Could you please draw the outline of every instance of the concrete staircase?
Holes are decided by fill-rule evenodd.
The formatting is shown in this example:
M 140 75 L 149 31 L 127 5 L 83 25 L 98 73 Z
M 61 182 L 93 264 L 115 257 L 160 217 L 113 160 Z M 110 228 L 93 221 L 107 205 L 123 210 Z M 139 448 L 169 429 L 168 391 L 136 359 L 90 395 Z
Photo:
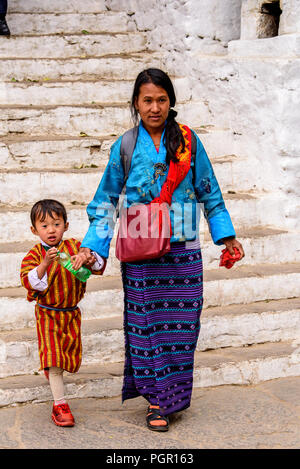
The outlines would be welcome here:
M 20 262 L 35 240 L 30 231 L 29 213 L 31 205 L 38 199 L 46 197 L 57 198 L 67 205 L 70 224 L 69 235 L 82 238 L 88 226 L 85 208 L 93 196 L 105 167 L 111 143 L 124 131 L 131 126 L 128 107 L 133 81 L 138 72 L 149 65 L 163 66 L 163 59 L 156 53 L 147 49 L 145 34 L 137 31 L 131 17 L 122 12 L 107 12 L 104 1 L 85 0 L 84 9 L 78 1 L 64 2 L 39 0 L 34 14 L 29 7 L 29 2 L 11 1 L 8 21 L 14 36 L 0 40 L 0 200 L 0 406 L 29 401 L 43 401 L 51 399 L 48 383 L 38 371 L 39 365 L 33 306 L 25 300 L 25 290 L 20 287 L 19 274 Z M 206 227 L 201 226 L 205 275 L 205 303 L 195 365 L 195 386 L 200 387 L 228 384 L 249 384 L 280 377 L 300 375 L 300 351 L 296 346 L 300 336 L 300 301 L 298 289 L 300 282 L 300 252 L 297 248 L 298 235 L 283 228 L 280 211 L 273 198 L 260 184 L 260 168 L 254 163 L 239 157 L 239 139 L 230 130 L 203 124 L 194 112 L 192 120 L 182 119 L 197 131 L 212 160 L 226 203 L 246 252 L 246 259 L 229 271 L 217 268 L 221 250 L 210 242 Z M 123 299 L 118 261 L 114 256 L 114 240 L 108 265 L 104 278 L 92 278 L 88 283 L 88 291 L 81 305 L 83 313 L 83 364 L 77 376 L 66 376 L 67 392 L 70 397 L 100 397 L 120 395 L 123 369 L 123 342 L 122 319 Z M 177 76 L 174 80 L 178 93 L 178 107 L 182 117 L 192 105 L 183 84 L 183 77 Z M 280 220 L 277 227 L 271 224 L 274 219 Z

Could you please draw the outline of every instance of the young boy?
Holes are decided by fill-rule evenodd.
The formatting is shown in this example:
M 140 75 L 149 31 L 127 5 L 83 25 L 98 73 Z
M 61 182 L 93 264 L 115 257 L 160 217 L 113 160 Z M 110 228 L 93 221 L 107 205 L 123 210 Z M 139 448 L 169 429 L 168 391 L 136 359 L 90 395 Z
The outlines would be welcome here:
M 66 208 L 59 202 L 48 198 L 35 203 L 31 211 L 31 231 L 40 238 L 40 243 L 36 244 L 27 254 L 21 264 L 21 283 L 28 290 L 27 301 L 36 301 L 35 311 L 41 367 L 49 381 L 54 400 L 52 418 L 56 425 L 65 427 L 74 426 L 75 421 L 64 396 L 63 370 L 72 373 L 77 372 L 80 366 L 82 356 L 81 333 L 81 313 L 77 304 L 83 298 L 86 288 L 86 283 L 82 283 L 72 274 L 58 263 L 56 259 L 58 251 L 70 254 L 72 262 L 78 262 L 77 254 L 81 243 L 74 238 L 63 240 L 63 236 L 68 227 Z M 105 267 L 106 261 L 93 252 L 95 261 L 91 269 L 93 274 L 103 274 Z

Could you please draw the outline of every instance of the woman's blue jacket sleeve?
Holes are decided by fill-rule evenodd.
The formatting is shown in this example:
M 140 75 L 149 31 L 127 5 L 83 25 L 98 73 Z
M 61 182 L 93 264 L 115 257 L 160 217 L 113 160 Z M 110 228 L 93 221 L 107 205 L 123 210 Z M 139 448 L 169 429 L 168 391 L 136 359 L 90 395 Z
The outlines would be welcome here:
M 204 148 L 202 143 L 196 134 L 195 134 L 197 141 L 197 150 L 194 165 L 194 188 L 197 199 L 198 202 L 203 203 L 204 209 L 204 213 L 208 223 L 212 239 L 215 244 L 219 245 L 223 244 L 222 239 L 228 237 L 235 236 L 235 231 L 229 214 L 226 208 L 218 182 L 216 178 L 210 161 Z

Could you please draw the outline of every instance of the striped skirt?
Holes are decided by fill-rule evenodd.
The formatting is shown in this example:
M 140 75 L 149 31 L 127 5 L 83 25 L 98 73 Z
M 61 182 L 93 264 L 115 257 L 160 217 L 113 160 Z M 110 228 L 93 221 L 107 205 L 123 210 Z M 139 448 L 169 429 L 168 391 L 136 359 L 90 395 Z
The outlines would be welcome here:
M 190 406 L 193 382 L 194 354 L 200 330 L 200 318 L 203 302 L 203 283 L 201 250 L 198 242 L 192 243 L 171 243 L 171 251 L 162 258 L 132 263 L 125 263 L 121 264 L 124 293 L 125 368 L 122 395 L 123 401 L 142 395 L 150 404 L 159 405 L 165 415 L 182 410 Z
M 71 373 L 77 372 L 80 366 L 82 357 L 81 330 L 81 313 L 79 308 L 68 311 L 59 311 L 43 308 L 37 305 L 35 309 L 40 361 L 40 370 L 45 368 L 54 367 L 61 368 Z

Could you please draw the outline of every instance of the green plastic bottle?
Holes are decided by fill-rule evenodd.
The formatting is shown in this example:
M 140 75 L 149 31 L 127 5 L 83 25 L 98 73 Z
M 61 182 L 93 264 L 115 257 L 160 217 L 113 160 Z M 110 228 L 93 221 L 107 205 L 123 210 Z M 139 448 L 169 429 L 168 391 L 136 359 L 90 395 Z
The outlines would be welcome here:
M 86 282 L 89 277 L 90 277 L 91 273 L 91 271 L 87 268 L 83 266 L 78 270 L 74 270 L 71 260 L 71 256 L 67 253 L 58 251 L 56 261 L 70 272 L 79 280 L 82 282 Z

